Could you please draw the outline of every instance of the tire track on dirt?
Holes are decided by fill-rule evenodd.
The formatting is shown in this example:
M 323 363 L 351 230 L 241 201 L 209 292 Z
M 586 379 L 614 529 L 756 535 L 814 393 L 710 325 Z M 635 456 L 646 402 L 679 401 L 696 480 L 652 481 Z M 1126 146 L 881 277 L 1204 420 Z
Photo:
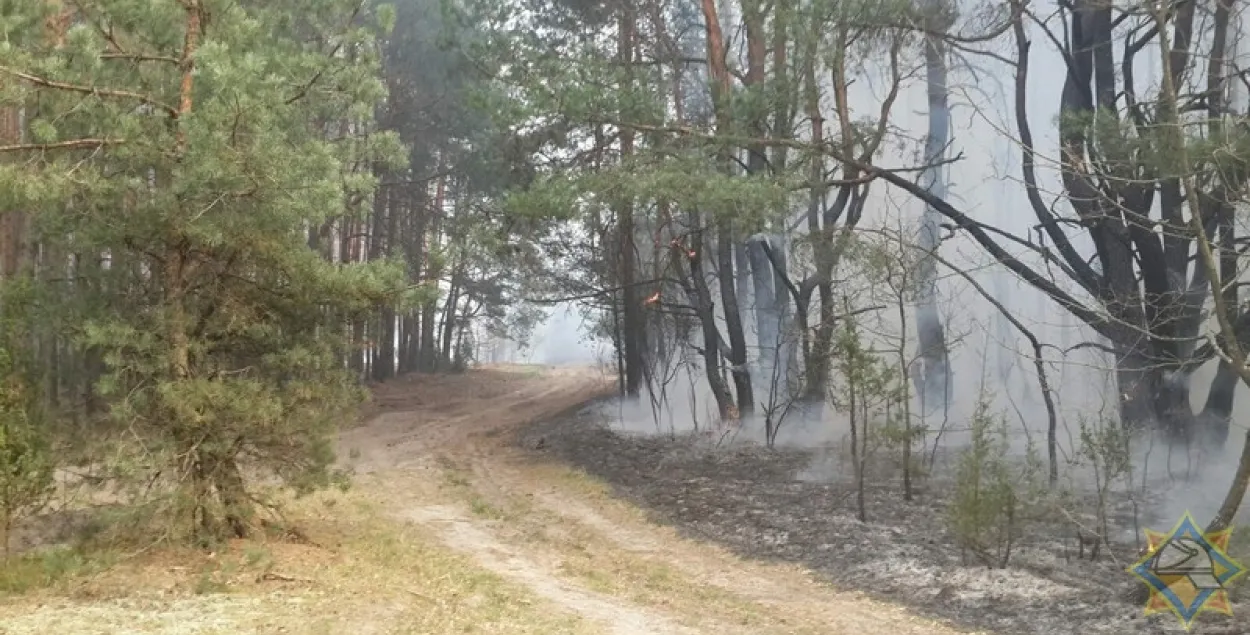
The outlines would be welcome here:
M 389 496 L 396 517 L 433 530 L 446 546 L 472 557 L 482 568 L 524 585 L 554 605 L 599 624 L 612 635 L 688 635 L 696 632 L 678 625 L 662 613 L 581 587 L 503 539 L 490 524 L 463 511 L 462 506 L 429 502 L 441 498 L 430 478 L 430 467 L 450 464 L 469 471 L 476 483 L 492 481 L 491 463 L 500 433 L 523 424 L 576 407 L 603 394 L 606 383 L 585 369 L 548 371 L 537 377 L 513 370 L 514 376 L 499 380 L 512 388 L 492 391 L 493 395 L 474 404 L 471 397 L 437 411 L 421 403 L 411 411 L 402 410 L 407 404 L 401 398 L 387 397 L 389 407 L 401 410 L 381 414 L 364 426 L 343 434 L 339 444 L 358 457 L 352 467 L 362 473 L 372 473 L 382 485 L 399 496 Z
M 637 557 L 674 567 L 690 578 L 692 583 L 713 586 L 784 615 L 791 615 L 806 623 L 827 625 L 829 634 L 857 634 L 863 632 L 887 632 L 906 635 L 954 635 L 961 632 L 933 620 L 913 615 L 904 608 L 876 601 L 855 592 L 839 590 L 814 580 L 795 568 L 743 561 L 715 546 L 687 541 L 673 530 L 652 524 L 631 513 L 617 500 L 588 504 L 576 493 L 542 478 L 523 474 L 527 467 L 521 462 L 507 462 L 494 469 L 497 482 L 537 484 L 525 496 L 537 506 L 569 523 L 578 524 L 619 548 Z
M 357 447 L 365 470 L 378 472 L 387 490 L 403 492 L 394 502 L 396 516 L 434 530 L 448 546 L 472 556 L 483 568 L 522 583 L 557 606 L 600 624 L 615 634 L 647 634 L 796 632 L 834 635 L 887 632 L 898 635 L 954 635 L 960 631 L 910 614 L 903 609 L 818 583 L 796 569 L 746 562 L 715 547 L 682 539 L 674 530 L 649 523 L 623 502 L 581 494 L 554 474 L 568 467 L 546 463 L 510 444 L 511 432 L 530 422 L 559 415 L 611 391 L 611 382 L 583 369 L 554 369 L 499 379 L 485 400 L 461 400 L 441 412 L 424 404 L 380 416 L 364 430 L 343 435 L 346 445 Z M 676 572 L 683 584 L 719 589 L 721 595 L 740 598 L 733 610 L 755 614 L 755 627 L 726 622 L 717 615 L 682 611 L 680 621 L 664 599 L 644 594 L 645 603 L 597 592 L 562 572 L 563 549 L 578 549 L 578 540 L 535 542 L 524 534 L 563 533 L 575 527 L 595 542 L 596 555 L 611 561 L 648 561 Z M 519 511 L 503 523 L 480 517 L 462 500 L 450 500 L 429 475 L 440 473 L 460 479 L 477 502 Z M 389 396 L 390 407 L 405 408 L 402 397 Z M 759 630 L 760 619 L 769 623 L 765 631 Z
M 521 554 L 514 548 L 502 542 L 454 507 L 435 505 L 408 510 L 403 514 L 410 520 L 436 529 L 448 546 L 471 555 L 481 566 L 524 584 L 545 599 L 571 610 L 585 618 L 604 624 L 613 635 L 693 635 L 695 631 L 674 624 L 666 618 L 583 589 L 559 577 Z

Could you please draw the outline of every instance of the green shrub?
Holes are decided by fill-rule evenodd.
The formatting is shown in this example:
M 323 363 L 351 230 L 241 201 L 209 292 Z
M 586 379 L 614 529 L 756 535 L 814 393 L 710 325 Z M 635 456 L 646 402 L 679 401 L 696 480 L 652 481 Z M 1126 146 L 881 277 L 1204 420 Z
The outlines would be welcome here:
M 971 423 L 971 444 L 961 452 L 957 468 L 955 492 L 947 511 L 948 526 L 958 543 L 965 565 L 970 552 L 985 566 L 1003 568 L 1007 566 L 1013 547 L 1019 540 L 1029 520 L 1030 510 L 1036 510 L 1046 491 L 1045 468 L 1030 441 L 1023 463 L 1010 456 L 1005 418 L 990 415 L 986 399 L 979 403 Z

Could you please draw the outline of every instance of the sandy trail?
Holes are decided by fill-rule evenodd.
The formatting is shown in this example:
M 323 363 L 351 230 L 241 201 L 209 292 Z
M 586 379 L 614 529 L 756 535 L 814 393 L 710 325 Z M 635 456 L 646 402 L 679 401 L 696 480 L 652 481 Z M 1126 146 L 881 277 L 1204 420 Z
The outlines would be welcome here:
M 483 567 L 530 588 L 541 597 L 580 616 L 603 624 L 614 635 L 686 633 L 693 632 L 673 624 L 665 617 L 580 587 L 560 578 L 556 570 L 500 539 L 497 529 L 454 506 L 421 502 L 419 492 L 430 492 L 430 470 L 449 464 L 466 465 L 476 474 L 490 474 L 489 464 L 504 457 L 505 449 L 497 440 L 505 430 L 573 408 L 604 393 L 605 380 L 591 370 L 488 367 L 474 373 L 475 377 L 441 378 L 419 384 L 401 382 L 380 387 L 375 401 L 384 412 L 362 426 L 346 433 L 340 439 L 341 455 L 356 457 L 350 463 L 358 474 L 372 474 L 402 494 L 394 512 L 398 518 L 428 526 L 450 547 L 468 554 Z
M 602 632 L 616 635 L 686 633 L 841 633 L 886 632 L 902 635 L 947 635 L 959 632 L 945 625 L 910 615 L 901 609 L 819 584 L 800 569 L 746 562 L 718 548 L 683 539 L 672 530 L 649 523 L 639 511 L 598 491 L 569 469 L 513 446 L 511 432 L 527 423 L 564 413 L 612 390 L 612 382 L 597 370 L 494 366 L 460 376 L 401 379 L 379 387 L 375 393 L 377 417 L 342 435 L 340 453 L 355 470 L 362 486 L 384 491 L 395 517 L 431 529 L 449 547 L 470 555 L 477 564 L 526 587 L 555 606 L 602 626 Z M 653 594 L 611 577 L 664 578 Z M 575 576 L 568 569 L 577 562 L 614 569 L 598 576 L 594 569 Z M 697 591 L 698 599 L 689 599 L 685 590 Z M 449 499 L 448 488 L 463 493 Z M 516 513 L 489 513 L 502 508 Z

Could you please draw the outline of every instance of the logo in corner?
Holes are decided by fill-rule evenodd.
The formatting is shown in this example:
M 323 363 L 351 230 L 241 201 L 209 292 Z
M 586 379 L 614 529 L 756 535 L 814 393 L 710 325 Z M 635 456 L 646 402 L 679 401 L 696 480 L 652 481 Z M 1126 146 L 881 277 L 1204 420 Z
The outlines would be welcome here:
M 1176 615 L 1185 629 L 1189 630 L 1198 614 L 1207 609 L 1227 615 L 1232 614 L 1226 588 L 1228 584 L 1246 572 L 1246 568 L 1232 559 L 1226 552 L 1233 528 L 1207 534 L 1201 531 L 1187 511 L 1170 532 L 1161 533 L 1146 529 L 1149 544 L 1146 554 L 1128 570 L 1147 585 L 1150 593 L 1145 610 L 1147 615 L 1169 611 Z

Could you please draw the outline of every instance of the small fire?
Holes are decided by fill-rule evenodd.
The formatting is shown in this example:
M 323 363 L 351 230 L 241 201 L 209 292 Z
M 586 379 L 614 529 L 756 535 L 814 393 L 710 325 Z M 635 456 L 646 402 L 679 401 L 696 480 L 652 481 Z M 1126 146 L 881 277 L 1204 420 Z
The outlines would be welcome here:
M 644 304 L 648 305 L 658 303 L 662 293 L 658 291 L 645 299 Z
M 671 244 L 673 248 L 683 250 L 689 258 L 693 259 L 698 255 L 697 251 L 686 247 L 681 243 L 680 239 L 673 239 L 670 244 Z

